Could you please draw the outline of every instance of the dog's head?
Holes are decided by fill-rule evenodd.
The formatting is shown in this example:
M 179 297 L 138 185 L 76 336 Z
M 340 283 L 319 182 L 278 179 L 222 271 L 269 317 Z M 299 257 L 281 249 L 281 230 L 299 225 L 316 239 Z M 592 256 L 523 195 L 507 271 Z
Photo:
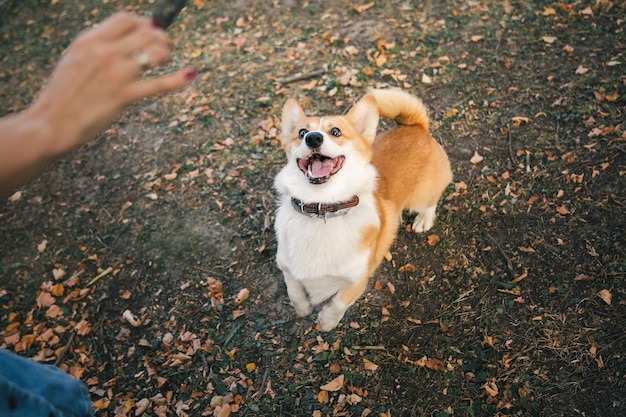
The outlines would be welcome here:
M 311 184 L 322 184 L 327 182 L 333 177 L 355 164 L 369 163 L 372 156 L 371 146 L 375 138 L 379 117 L 377 104 L 375 98 L 370 95 L 366 95 L 344 116 L 314 117 L 307 117 L 298 103 L 290 98 L 284 105 L 282 115 L 282 145 L 290 162 L 294 162 L 306 180 Z

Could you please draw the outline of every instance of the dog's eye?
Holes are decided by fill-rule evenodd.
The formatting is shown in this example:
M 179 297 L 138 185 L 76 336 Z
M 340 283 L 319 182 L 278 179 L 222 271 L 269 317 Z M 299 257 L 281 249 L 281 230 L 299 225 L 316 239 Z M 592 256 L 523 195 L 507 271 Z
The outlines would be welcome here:
M 303 139 L 308 132 L 308 130 L 306 129 L 303 129 L 299 130 L 298 138 L 301 139 Z
M 331 129 L 330 132 L 331 135 L 337 137 L 341 136 L 342 134 L 341 130 L 338 128 L 335 127 Z

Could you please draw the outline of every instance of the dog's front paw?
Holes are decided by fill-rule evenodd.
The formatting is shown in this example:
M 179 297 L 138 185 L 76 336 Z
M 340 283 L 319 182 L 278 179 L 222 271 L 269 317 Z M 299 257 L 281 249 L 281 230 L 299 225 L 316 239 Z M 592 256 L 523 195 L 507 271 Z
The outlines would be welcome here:
M 312 305 L 309 303 L 302 303 L 296 304 L 292 303 L 293 306 L 296 312 L 297 316 L 301 317 L 305 317 L 310 315 L 312 313 L 313 309 Z
M 338 314 L 327 307 L 325 307 L 319 312 L 318 316 L 318 320 L 321 331 L 327 332 L 333 329 L 338 325 L 342 318 L 344 314 Z

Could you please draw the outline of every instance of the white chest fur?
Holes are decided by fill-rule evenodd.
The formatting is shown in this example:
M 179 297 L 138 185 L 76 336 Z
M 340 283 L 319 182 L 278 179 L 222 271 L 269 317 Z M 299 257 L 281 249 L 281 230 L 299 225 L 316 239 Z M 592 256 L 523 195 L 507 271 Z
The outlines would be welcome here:
M 283 197 L 277 213 L 276 226 L 278 241 L 277 262 L 279 267 L 304 286 L 313 304 L 317 304 L 336 293 L 338 289 L 348 284 L 358 282 L 366 272 L 371 250 L 363 245 L 362 231 L 368 226 L 378 226 L 379 222 L 372 196 L 361 196 L 359 205 L 349 210 L 346 214 L 327 219 L 307 216 L 295 211 L 288 197 Z

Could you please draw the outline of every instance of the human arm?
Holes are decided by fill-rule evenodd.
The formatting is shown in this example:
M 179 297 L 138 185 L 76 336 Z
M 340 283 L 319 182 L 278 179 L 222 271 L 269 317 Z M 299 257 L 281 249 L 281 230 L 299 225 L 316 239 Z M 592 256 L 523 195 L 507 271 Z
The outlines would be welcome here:
M 58 63 L 48 81 L 32 104 L 23 111 L 0 119 L 0 196 L 4 196 L 41 173 L 50 163 L 60 158 L 98 133 L 114 120 L 126 107 L 138 100 L 181 88 L 193 80 L 196 74 L 194 68 L 186 68 L 173 73 L 155 78 L 139 80 L 145 70 L 137 58 L 139 52 L 146 55 L 149 66 L 159 64 L 169 60 L 171 48 L 170 40 L 165 32 L 154 25 L 150 19 L 122 12 L 105 20 L 98 26 L 82 33 L 72 42 Z

